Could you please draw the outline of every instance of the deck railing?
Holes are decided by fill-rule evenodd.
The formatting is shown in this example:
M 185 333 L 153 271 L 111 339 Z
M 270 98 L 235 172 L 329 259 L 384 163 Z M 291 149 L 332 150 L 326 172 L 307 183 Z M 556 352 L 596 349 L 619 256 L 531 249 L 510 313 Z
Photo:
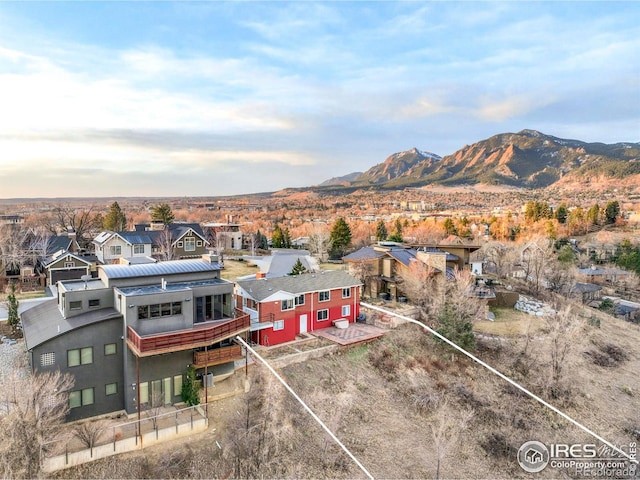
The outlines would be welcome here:
M 192 349 L 213 344 L 249 330 L 250 326 L 250 320 L 249 316 L 240 311 L 236 310 L 237 317 L 224 321 L 219 321 L 197 325 L 190 329 L 141 336 L 134 329 L 129 326 L 127 332 L 127 344 L 134 354 L 141 357 Z
M 230 346 L 208 350 L 207 352 L 194 352 L 194 361 L 193 366 L 196 368 L 203 368 L 206 366 L 211 366 L 229 362 L 243 358 L 241 345 Z

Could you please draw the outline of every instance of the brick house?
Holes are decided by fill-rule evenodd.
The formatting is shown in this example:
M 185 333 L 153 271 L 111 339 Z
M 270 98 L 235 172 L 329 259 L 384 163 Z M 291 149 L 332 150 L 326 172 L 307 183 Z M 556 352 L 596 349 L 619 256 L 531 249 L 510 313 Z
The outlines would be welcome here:
M 343 320 L 353 323 L 359 314 L 360 290 L 361 283 L 345 271 L 338 270 L 316 273 L 306 273 L 301 275 L 270 278 L 258 278 L 238 281 L 235 288 L 236 307 L 251 315 L 251 340 L 257 344 L 268 346 L 294 340 L 298 335 L 332 326 L 336 321 Z

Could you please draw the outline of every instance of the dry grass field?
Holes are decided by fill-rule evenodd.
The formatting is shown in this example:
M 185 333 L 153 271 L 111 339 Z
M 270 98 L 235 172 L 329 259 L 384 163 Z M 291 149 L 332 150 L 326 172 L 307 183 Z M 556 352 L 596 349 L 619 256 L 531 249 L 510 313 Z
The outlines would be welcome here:
M 589 435 L 466 357 L 457 356 L 415 325 L 403 325 L 376 341 L 342 349 L 336 354 L 283 368 L 280 373 L 376 478 L 496 478 L 532 478 L 516 462 L 516 452 L 523 442 L 536 439 L 546 444 L 596 442 Z M 211 410 L 211 427 L 208 432 L 172 443 L 58 473 L 57 478 L 361 478 L 363 474 L 262 366 L 255 366 L 250 371 L 252 386 L 250 394 L 219 402 Z M 496 342 L 486 336 L 477 339 L 477 356 L 618 446 L 639 441 L 640 419 L 640 326 L 609 318 L 598 327 L 585 324 L 568 345 L 558 382 L 552 382 L 551 334 L 545 325 L 525 337 L 509 331 Z M 534 478 L 570 478 L 572 473 L 548 468 Z M 523 319 L 505 314 L 495 324 L 516 324 Z
M 517 336 L 529 334 L 533 334 L 541 328 L 543 324 L 541 318 L 510 308 L 492 308 L 491 310 L 495 315 L 495 321 L 483 320 L 474 323 L 474 330 L 479 333 L 502 336 Z

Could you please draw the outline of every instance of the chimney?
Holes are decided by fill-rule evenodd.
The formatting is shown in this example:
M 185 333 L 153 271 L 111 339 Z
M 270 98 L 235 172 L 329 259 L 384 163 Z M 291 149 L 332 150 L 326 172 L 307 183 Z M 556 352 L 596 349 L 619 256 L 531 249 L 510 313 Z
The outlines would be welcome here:
M 206 262 L 211 264 L 220 262 L 219 261 L 219 256 L 215 254 L 211 253 L 207 253 L 202 255 L 202 260 Z

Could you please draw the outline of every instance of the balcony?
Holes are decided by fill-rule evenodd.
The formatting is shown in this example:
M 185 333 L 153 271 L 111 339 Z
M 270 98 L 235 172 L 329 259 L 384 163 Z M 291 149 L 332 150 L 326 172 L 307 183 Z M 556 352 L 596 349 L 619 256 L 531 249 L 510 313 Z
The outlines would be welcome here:
M 195 352 L 193 366 L 196 368 L 202 368 L 230 362 L 243 358 L 241 345 L 230 346 L 208 350 L 207 352 Z
M 139 357 L 144 357 L 187 350 L 211 345 L 250 330 L 250 316 L 236 309 L 236 318 L 226 319 L 196 324 L 192 329 L 167 332 L 157 334 L 141 336 L 130 326 L 127 330 L 127 344 L 132 352 Z

